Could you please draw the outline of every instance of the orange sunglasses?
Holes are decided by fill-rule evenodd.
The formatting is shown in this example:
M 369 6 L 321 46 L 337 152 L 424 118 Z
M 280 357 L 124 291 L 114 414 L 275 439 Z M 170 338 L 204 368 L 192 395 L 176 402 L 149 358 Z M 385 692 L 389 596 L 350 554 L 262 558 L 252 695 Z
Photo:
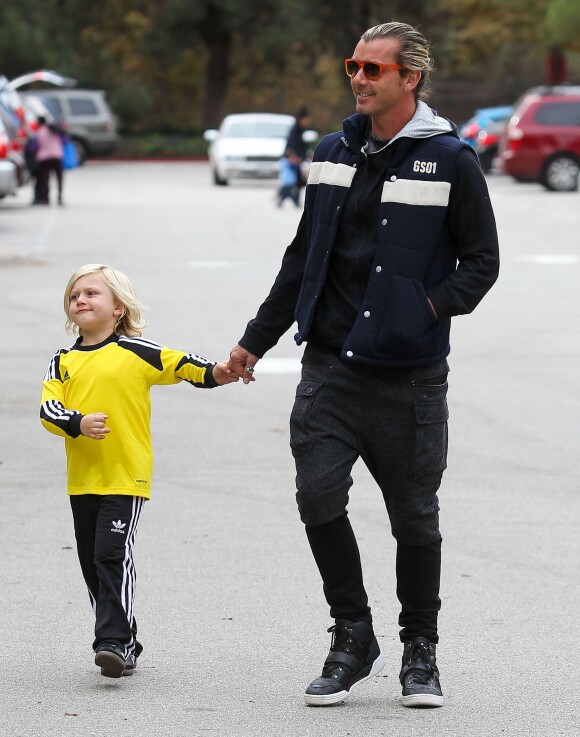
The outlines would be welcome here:
M 372 61 L 366 61 L 362 62 L 348 57 L 345 61 L 345 68 L 347 76 L 351 78 L 355 76 L 362 67 L 365 76 L 368 80 L 375 81 L 379 80 L 386 70 L 400 71 L 406 68 L 394 63 L 388 64 Z

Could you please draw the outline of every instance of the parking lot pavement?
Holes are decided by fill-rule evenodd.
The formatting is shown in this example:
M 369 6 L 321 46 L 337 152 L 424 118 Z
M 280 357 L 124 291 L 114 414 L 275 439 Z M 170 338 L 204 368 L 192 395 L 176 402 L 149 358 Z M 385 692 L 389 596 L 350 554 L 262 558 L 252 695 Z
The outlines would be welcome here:
M 2 498 L 0 591 L 3 665 L 0 677 L 0 737 L 125 736 L 313 737 L 436 734 L 440 736 L 577 737 L 580 731 L 580 700 L 574 674 L 575 633 L 579 608 L 578 558 L 580 398 L 577 376 L 580 355 L 578 282 L 580 270 L 579 194 L 553 194 L 497 176 L 488 179 L 499 227 L 503 261 L 499 283 L 472 315 L 454 319 L 450 383 L 450 458 L 441 493 L 444 560 L 439 661 L 447 705 L 437 711 L 405 710 L 399 703 L 397 609 L 394 588 L 394 546 L 379 496 L 365 468 L 357 464 L 349 514 L 359 538 L 377 633 L 387 662 L 384 672 L 342 706 L 320 709 L 303 706 L 302 690 L 320 670 L 329 645 L 327 609 L 294 505 L 293 466 L 288 447 L 288 418 L 298 375 L 300 353 L 288 333 L 256 371 L 257 383 L 199 392 L 186 385 L 154 389 L 153 426 L 156 461 L 153 497 L 144 511 L 135 550 L 138 575 L 136 613 L 145 649 L 135 676 L 117 681 L 101 678 L 91 659 L 92 619 L 78 566 L 65 487 L 64 452 L 61 441 L 45 432 L 38 421 L 40 386 L 51 352 L 73 341 L 63 334 L 62 292 L 70 274 L 84 262 L 107 262 L 129 273 L 153 313 L 144 337 L 215 358 L 224 358 L 269 288 L 299 219 L 297 210 L 275 208 L 273 183 L 241 183 L 213 188 L 207 164 L 132 164 L 101 162 L 73 171 L 65 179 L 65 208 L 30 208 L 28 190 L 0 203 L 1 414 L 0 481 Z

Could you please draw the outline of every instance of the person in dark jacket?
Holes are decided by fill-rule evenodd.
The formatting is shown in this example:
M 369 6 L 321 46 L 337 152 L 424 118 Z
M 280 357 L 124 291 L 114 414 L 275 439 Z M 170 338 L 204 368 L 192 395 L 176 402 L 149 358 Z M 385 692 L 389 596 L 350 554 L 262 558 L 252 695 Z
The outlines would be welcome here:
M 289 133 L 287 141 L 286 148 L 293 155 L 294 161 L 293 166 L 295 167 L 299 192 L 305 184 L 302 172 L 302 164 L 307 160 L 308 154 L 308 148 L 307 144 L 304 140 L 303 135 L 307 128 L 310 122 L 310 111 L 305 105 L 301 105 L 298 109 L 295 116 L 295 122 Z
M 402 704 L 409 707 L 438 707 L 444 703 L 436 658 L 441 562 L 438 491 L 447 460 L 447 385 L 450 318 L 471 312 L 496 281 L 499 269 L 499 250 L 495 221 L 485 180 L 473 150 L 458 138 L 456 127 L 425 104 L 432 62 L 428 41 L 414 27 L 392 21 L 366 30 L 345 66 L 356 102 L 356 114 L 344 120 L 342 131 L 325 136 L 315 150 L 306 189 L 304 213 L 270 293 L 231 352 L 229 366 L 247 384 L 254 379 L 255 364 L 297 320 L 296 343 L 305 343 L 302 374 L 290 420 L 290 442 L 296 466 L 297 502 L 334 622 L 331 648 L 320 675 L 306 688 L 306 704 L 324 706 L 346 700 L 356 688 L 381 671 L 385 664 L 374 631 L 357 542 L 347 512 L 352 466 L 361 457 L 381 489 L 396 545 L 397 595 L 400 603 L 399 634 L 403 647 L 401 672 Z

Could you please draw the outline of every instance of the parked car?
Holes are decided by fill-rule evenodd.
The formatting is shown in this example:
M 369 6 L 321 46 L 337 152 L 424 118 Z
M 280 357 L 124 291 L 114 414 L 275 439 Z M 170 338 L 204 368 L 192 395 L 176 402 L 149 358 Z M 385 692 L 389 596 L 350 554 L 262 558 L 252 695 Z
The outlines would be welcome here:
M 30 179 L 30 173 L 25 160 L 25 149 L 28 139 L 28 135 L 24 125 L 18 116 L 8 107 L 4 103 L 0 102 L 0 119 L 3 125 L 4 131 L 8 140 L 6 158 L 14 164 L 16 168 L 18 187 L 26 184 Z
M 240 113 L 226 116 L 219 129 L 205 130 L 204 139 L 210 142 L 208 153 L 214 183 L 218 185 L 227 185 L 233 178 L 277 178 L 279 170 L 279 159 L 283 156 L 289 132 L 295 121 L 294 116 L 269 113 Z M 304 140 L 311 143 L 317 139 L 318 135 L 315 131 L 305 131 Z
M 67 132 L 67 124 L 62 117 L 58 106 L 51 100 L 40 94 L 36 95 L 23 95 L 23 100 L 22 104 L 27 128 L 34 133 L 38 128 L 38 117 L 44 117 L 49 124 L 54 124 L 63 130 Z
M 106 93 L 102 90 L 55 88 L 29 90 L 23 93 L 24 98 L 39 97 L 56 108 L 59 118 L 65 122 L 67 131 L 76 147 L 80 164 L 88 157 L 109 154 L 115 150 L 119 139 L 116 120 L 106 100 Z
M 496 106 L 477 109 L 472 118 L 459 127 L 459 136 L 473 147 L 478 155 L 482 169 L 486 174 L 491 171 L 493 162 L 497 154 L 500 136 L 513 111 L 513 106 Z
M 515 106 L 514 112 L 501 139 L 498 160 L 500 170 L 520 181 L 537 181 L 551 191 L 576 191 L 579 185 L 580 163 L 580 86 L 563 85 L 532 88 L 521 97 Z
M 20 120 L 24 126 L 27 134 L 36 129 L 36 119 L 40 114 L 48 119 L 60 117 L 58 113 L 54 108 L 47 110 L 46 100 L 38 105 L 37 109 L 31 110 L 22 93 L 22 88 L 30 84 L 44 83 L 62 87 L 72 87 L 76 86 L 76 81 L 51 70 L 39 70 L 18 76 L 9 81 L 5 76 L 0 77 L 0 102 L 10 109 Z
M 15 195 L 18 187 L 18 178 L 16 165 L 9 157 L 11 148 L 10 137 L 5 127 L 1 117 L 0 118 L 0 200 L 8 195 Z
M 51 70 L 36 70 L 9 80 L 4 76 L 0 77 L 0 197 L 15 193 L 14 180 L 19 187 L 28 182 L 30 178 L 30 171 L 26 159 L 27 143 L 38 127 L 38 117 L 43 116 L 49 121 L 64 126 L 56 107 L 39 96 L 34 101 L 25 99 L 21 88 L 34 83 L 44 83 L 64 87 L 76 86 L 76 81 Z

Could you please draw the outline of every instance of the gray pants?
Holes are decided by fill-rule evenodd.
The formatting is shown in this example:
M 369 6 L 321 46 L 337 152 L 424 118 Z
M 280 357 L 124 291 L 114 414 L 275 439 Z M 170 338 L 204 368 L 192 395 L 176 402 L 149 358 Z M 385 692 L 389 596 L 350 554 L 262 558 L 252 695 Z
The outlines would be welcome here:
M 444 360 L 433 366 L 399 370 L 347 366 L 332 356 L 307 347 L 303 360 L 302 379 L 298 386 L 290 421 L 290 442 L 296 466 L 297 501 L 302 521 L 307 525 L 321 525 L 344 514 L 349 500 L 348 492 L 352 484 L 351 470 L 356 460 L 361 457 L 381 489 L 389 516 L 392 533 L 399 543 L 417 546 L 426 545 L 440 540 L 437 493 L 447 458 L 447 382 L 434 386 L 428 380 L 448 373 L 448 363 Z

